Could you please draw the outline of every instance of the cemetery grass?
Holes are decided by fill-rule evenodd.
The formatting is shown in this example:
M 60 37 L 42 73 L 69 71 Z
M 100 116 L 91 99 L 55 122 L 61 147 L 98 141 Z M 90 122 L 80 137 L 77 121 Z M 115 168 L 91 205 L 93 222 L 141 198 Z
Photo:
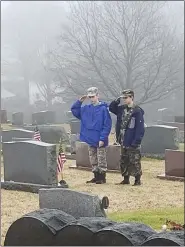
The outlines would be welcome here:
M 162 174 L 164 171 L 164 161 L 152 159 L 143 160 L 142 159 L 143 174 L 142 179 L 143 185 L 138 187 L 115 185 L 115 183 L 121 181 L 121 177 L 119 173 L 107 173 L 107 184 L 99 185 L 86 184 L 86 181 L 92 177 L 92 173 L 88 171 L 72 169 L 68 167 L 76 161 L 68 160 L 64 169 L 64 178 L 69 185 L 69 188 L 78 191 L 86 192 L 97 195 L 101 198 L 104 196 L 109 196 L 110 205 L 107 211 L 108 218 L 118 221 L 138 221 L 149 225 L 155 229 L 160 230 L 166 219 L 174 220 L 179 223 L 183 223 L 184 217 L 184 182 L 161 180 L 156 178 L 158 174 Z M 1 193 L 1 199 L 2 207 L 1 216 L 2 244 L 3 244 L 6 233 L 11 224 L 17 219 L 26 214 L 32 211 L 39 209 L 39 199 L 37 194 L 23 192 L 3 190 L 2 188 Z M 3 179 L 3 169 L 1 169 L 1 175 Z M 132 178 L 131 183 L 135 182 Z

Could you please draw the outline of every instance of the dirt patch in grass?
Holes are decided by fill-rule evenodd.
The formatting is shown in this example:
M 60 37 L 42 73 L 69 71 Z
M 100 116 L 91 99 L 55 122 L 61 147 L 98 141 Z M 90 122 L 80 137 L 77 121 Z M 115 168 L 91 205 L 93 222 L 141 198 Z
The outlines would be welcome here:
M 164 161 L 148 160 L 142 160 L 143 173 L 142 180 L 143 184 L 139 187 L 133 187 L 130 185 L 123 186 L 115 185 L 115 183 L 121 181 L 121 175 L 118 173 L 107 173 L 107 184 L 99 185 L 95 185 L 85 184 L 86 180 L 90 179 L 92 175 L 92 172 L 67 168 L 75 161 L 68 161 L 64 170 L 64 178 L 73 190 L 87 192 L 97 195 L 101 197 L 108 196 L 110 201 L 110 207 L 107 211 L 108 214 L 127 211 L 151 209 L 184 207 L 184 183 L 180 182 L 161 180 L 155 177 L 164 172 Z M 38 195 L 29 193 L 13 191 L 2 190 L 1 189 L 2 209 L 1 215 L 2 235 L 2 242 L 3 244 L 5 235 L 8 229 L 13 222 L 25 214 L 38 209 L 39 208 L 38 199 Z M 133 179 L 131 181 L 133 184 Z

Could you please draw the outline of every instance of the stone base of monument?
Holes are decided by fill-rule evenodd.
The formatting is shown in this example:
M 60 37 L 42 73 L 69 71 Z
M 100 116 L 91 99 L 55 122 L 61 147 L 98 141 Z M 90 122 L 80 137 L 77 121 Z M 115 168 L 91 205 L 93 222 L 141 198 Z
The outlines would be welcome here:
M 8 230 L 5 239 L 4 246 L 54 246 L 55 235 L 59 231 L 68 223 L 75 221 L 75 218 L 67 214 L 60 210 L 52 209 L 40 209 L 40 210 L 32 212 L 23 216 L 12 224 Z
M 52 188 L 48 189 L 40 189 L 39 192 L 39 204 L 40 208 L 48 208 L 61 210 L 71 215 L 76 218 L 85 217 L 106 217 L 106 214 L 104 208 L 104 203 L 105 205 L 103 198 L 102 200 L 97 196 L 82 192 L 79 192 L 68 189 L 58 188 Z
M 64 227 L 57 233 L 55 241 L 55 246 L 94 246 L 94 242 L 93 235 L 95 233 L 99 230 L 105 227 L 111 226 L 116 223 L 110 220 L 105 218 L 89 217 L 84 217 L 77 220 L 75 221 L 70 223 Z
M 180 230 L 182 231 L 175 231 L 165 232 L 157 233 L 149 237 L 141 246 L 184 246 L 185 242 L 185 239 L 184 230 Z
M 165 179 L 173 180 L 184 181 L 185 179 L 185 172 L 184 167 L 185 169 L 184 160 L 184 152 L 182 151 L 176 150 L 172 150 L 168 149 L 166 150 L 165 151 L 165 174 L 159 175 L 158 178 Z
M 103 229 L 94 234 L 94 242 L 95 246 L 139 246 L 143 242 L 149 237 L 156 233 L 152 228 L 144 224 L 140 223 L 128 222 L 124 222 L 126 223 L 118 223 L 112 226 Z
M 1 187 L 2 189 L 11 190 L 22 191 L 34 193 L 39 193 L 39 189 L 46 188 L 44 189 L 51 188 L 68 188 L 68 186 L 67 184 L 63 184 L 59 186 L 45 185 L 38 184 L 24 183 L 9 181 L 1 181 Z

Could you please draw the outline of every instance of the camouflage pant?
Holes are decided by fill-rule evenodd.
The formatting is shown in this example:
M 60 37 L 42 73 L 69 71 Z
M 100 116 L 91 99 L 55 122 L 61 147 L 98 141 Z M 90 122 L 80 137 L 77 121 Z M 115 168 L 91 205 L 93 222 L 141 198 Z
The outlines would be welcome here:
M 89 147 L 89 156 L 90 162 L 92 166 L 92 172 L 105 172 L 107 171 L 107 167 L 106 152 L 106 148 L 103 147 L 99 148 L 93 147 Z
M 121 155 L 120 164 L 121 172 L 122 176 L 134 176 L 134 177 L 138 175 L 142 176 L 141 161 L 141 156 L 140 149 L 135 149 L 133 148 L 127 149 L 121 146 Z

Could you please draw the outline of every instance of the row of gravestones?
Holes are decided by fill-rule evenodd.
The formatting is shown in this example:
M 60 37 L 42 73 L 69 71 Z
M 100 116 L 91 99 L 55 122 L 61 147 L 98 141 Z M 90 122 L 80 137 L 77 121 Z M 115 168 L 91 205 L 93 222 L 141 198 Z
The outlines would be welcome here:
M 36 122 L 38 125 L 47 124 L 55 124 L 56 122 L 56 112 L 54 111 L 41 111 L 39 112 L 33 113 L 31 117 L 32 119 L 32 124 L 34 125 Z M 16 112 L 12 114 L 12 125 L 21 126 L 25 125 L 24 124 L 24 113 L 22 112 Z M 8 122 L 7 118 L 7 114 L 6 110 L 1 110 L 1 123 L 6 123 Z M 75 120 L 77 120 L 72 115 L 70 111 L 65 113 L 68 120 L 68 122 Z
M 179 148 L 179 144 L 180 140 L 179 135 L 179 129 L 176 127 L 160 125 L 153 125 L 151 126 L 147 126 L 145 129 L 145 133 L 144 137 L 142 141 L 141 150 L 141 152 L 143 156 L 152 157 L 164 158 L 165 150 L 168 149 L 178 150 Z M 118 146 L 112 147 L 111 144 L 108 153 L 111 153 L 110 158 L 113 154 L 113 157 L 115 157 L 114 153 L 117 154 L 117 150 L 121 149 L 120 148 L 119 146 L 117 147 Z M 77 148 L 74 144 L 78 145 L 79 140 L 79 136 L 75 135 L 73 136 L 74 148 L 75 152 Z M 84 159 L 84 163 L 85 163 L 87 159 Z M 81 152 L 84 153 L 84 151 Z
M 50 189 L 39 189 L 39 203 L 40 209 L 36 211 L 26 214 L 12 224 L 8 230 L 5 239 L 4 246 L 86 246 L 170 246 L 184 246 L 184 231 L 166 232 L 157 232 L 147 225 L 137 222 L 124 222 L 120 223 L 107 219 L 105 211 L 109 205 L 109 199 L 105 197 L 101 199 L 97 196 L 86 193 L 74 191 L 69 189 L 54 188 Z

